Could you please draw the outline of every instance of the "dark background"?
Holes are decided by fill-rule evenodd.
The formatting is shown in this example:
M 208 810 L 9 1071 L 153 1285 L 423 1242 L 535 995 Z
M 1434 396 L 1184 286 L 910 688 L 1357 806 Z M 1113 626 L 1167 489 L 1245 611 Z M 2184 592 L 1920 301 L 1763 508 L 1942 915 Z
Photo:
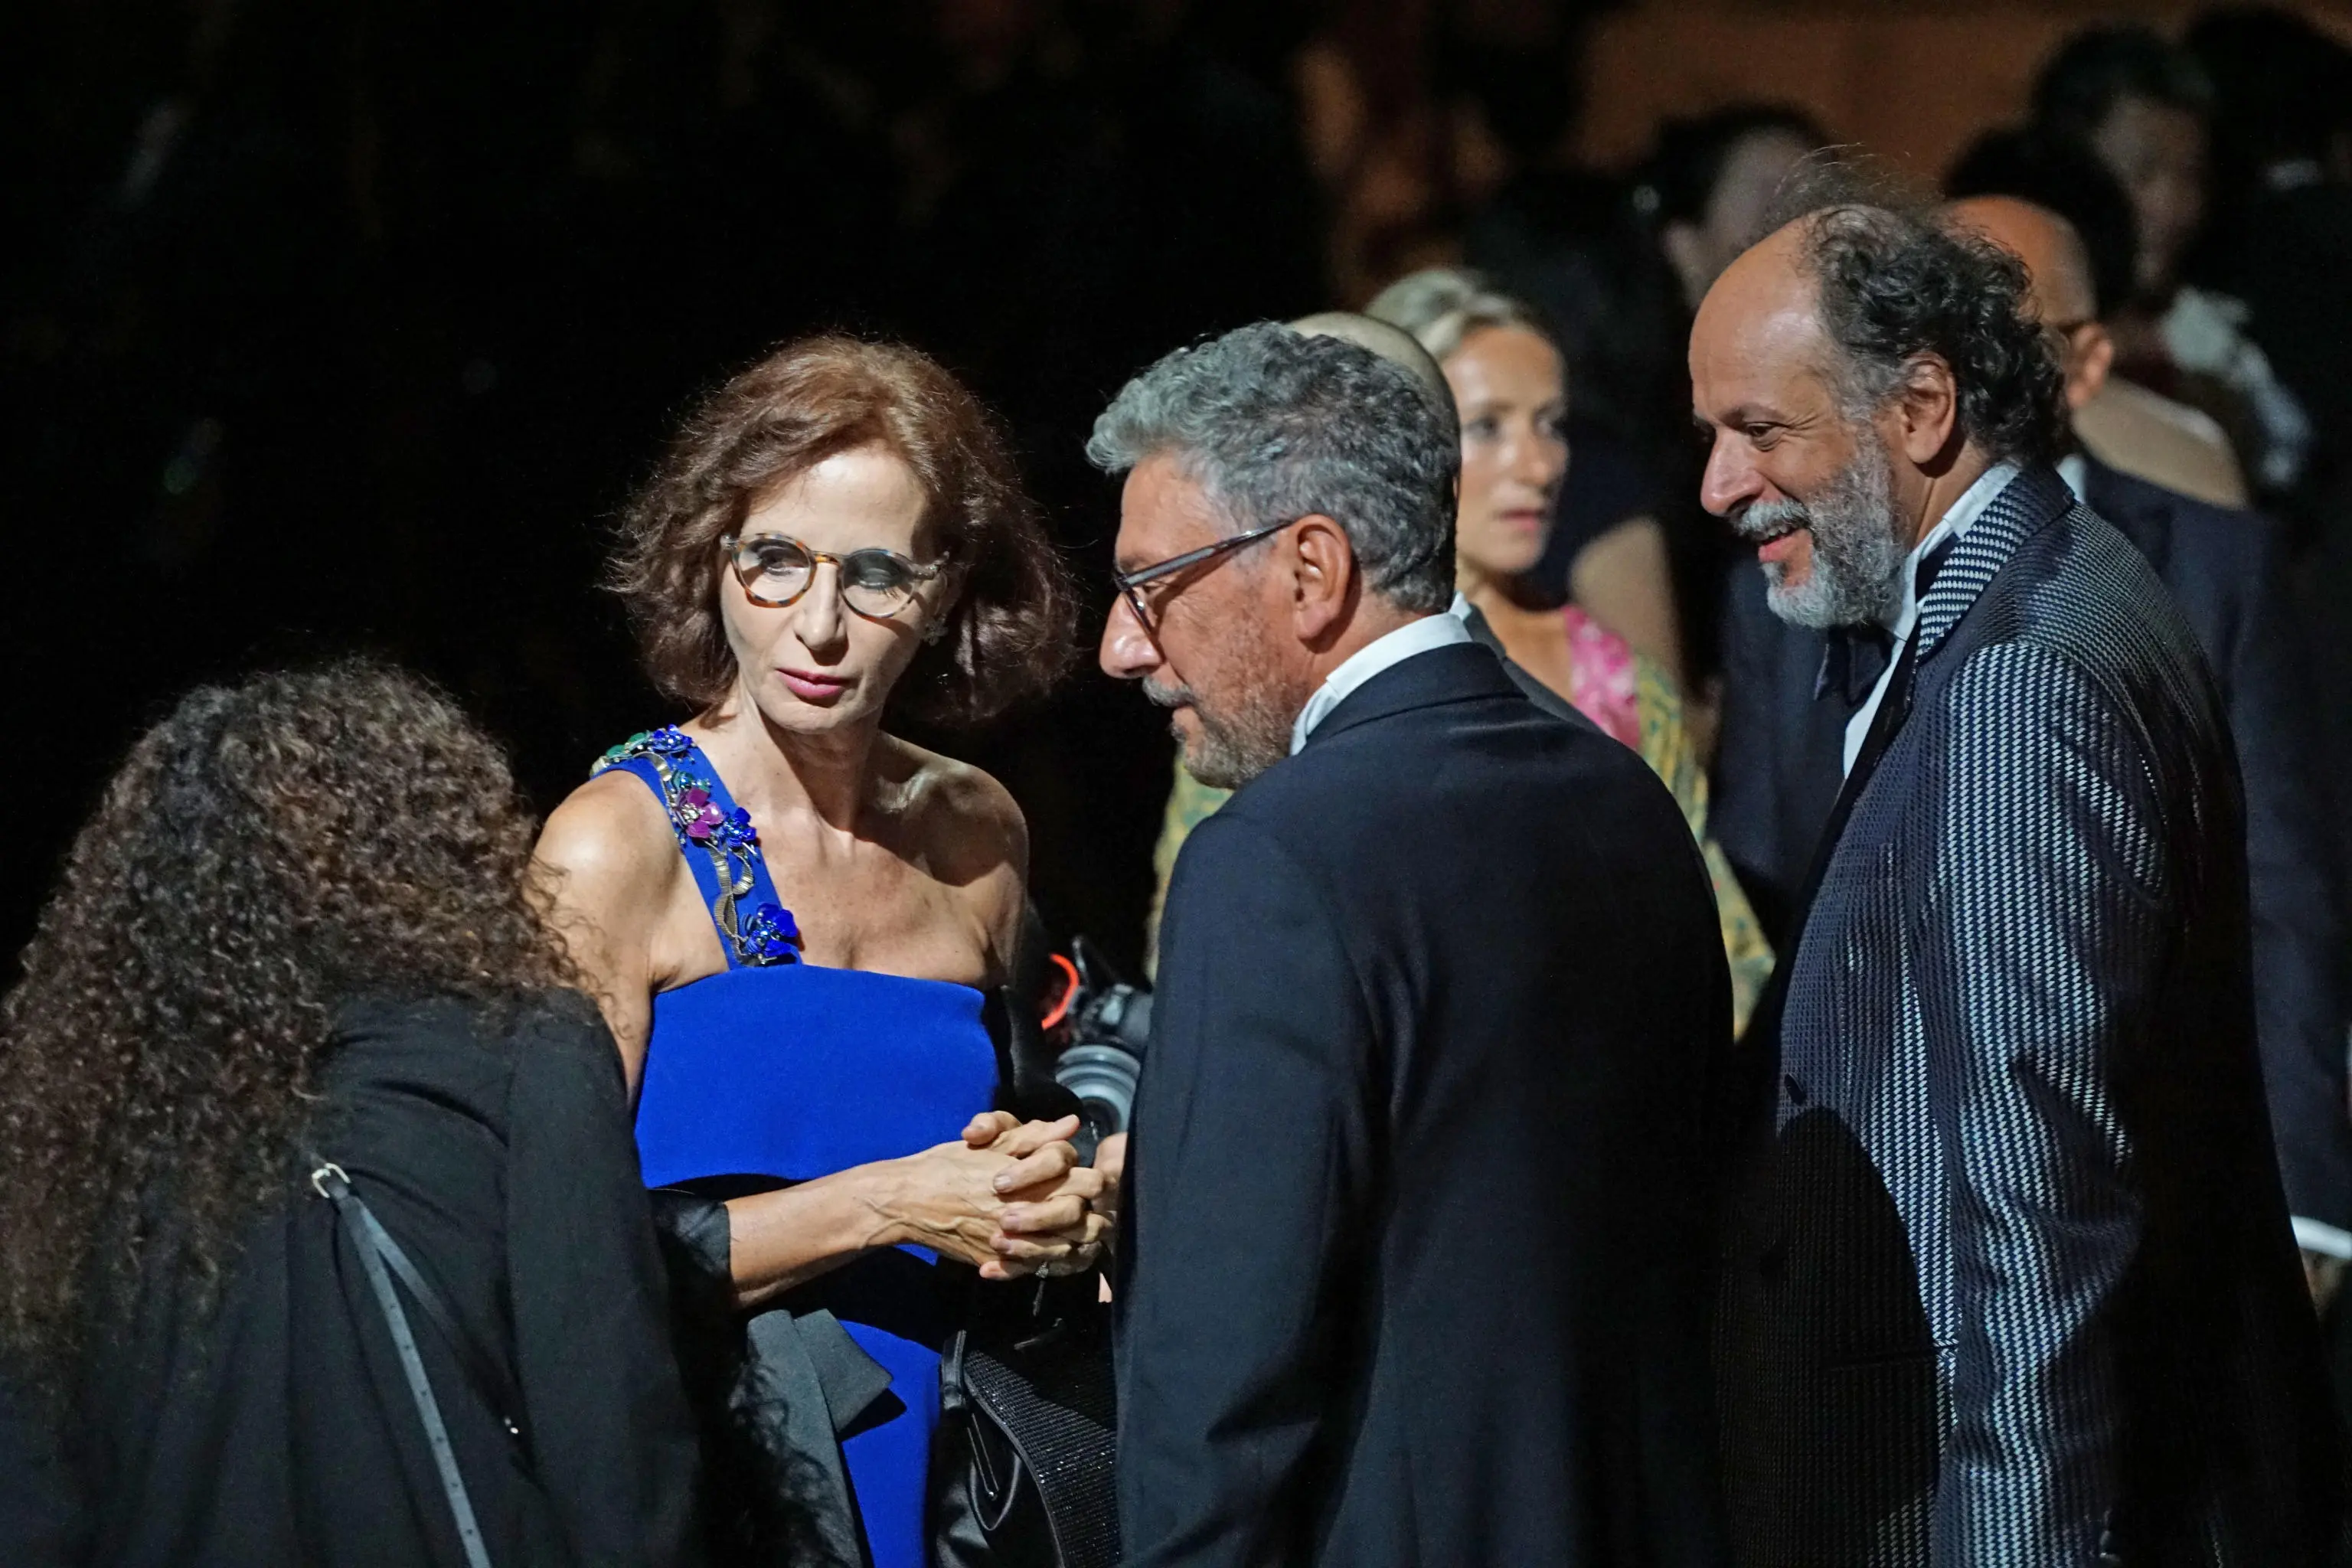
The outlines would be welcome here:
M 1850 0 L 85 0 L 0 12 L 0 710 L 14 764 L 0 773 L 0 952 L 21 946 L 72 833 L 133 734 L 195 681 L 356 647 L 391 655 L 441 679 L 508 742 L 532 797 L 551 806 L 609 743 L 675 714 L 638 678 L 615 604 L 596 587 L 612 518 L 695 395 L 790 336 L 827 326 L 907 338 L 961 373 L 1011 423 L 1027 475 L 1087 592 L 1087 647 L 1098 631 L 1117 494 L 1080 457 L 1090 419 L 1128 375 L 1179 343 L 1252 320 L 1356 303 L 1409 267 L 1459 258 L 1482 211 L 1614 203 L 1662 118 L 1745 98 L 1790 101 L 1927 179 L 1975 132 L 2018 113 L 2036 65 L 2066 33 L 2099 16 L 2178 21 L 2162 4 L 2017 0 L 1979 9 Z M 1035 894 L 1056 936 L 1087 931 L 1134 963 L 1171 750 L 1157 715 L 1086 662 L 1054 700 L 975 735 L 916 735 L 995 771 L 1029 812 Z M 1580 416 L 1627 396 L 1569 347 Z
M 639 679 L 615 604 L 596 587 L 612 516 L 695 394 L 785 338 L 824 326 L 904 337 L 944 359 L 1008 419 L 1029 478 L 1088 590 L 1088 645 L 1098 628 L 1117 492 L 1080 456 L 1090 419 L 1129 373 L 1195 335 L 1324 302 L 1319 215 L 1283 70 L 1310 18 L 1285 5 L 836 5 L 253 0 L 174 5 L 115 1 L 18 17 L 5 47 L 11 242 L 5 255 L 7 693 L 13 763 L 0 790 L 0 949 L 19 948 L 72 831 L 135 731 L 197 680 L 355 647 L 389 654 L 439 679 L 511 746 L 521 779 L 542 808 L 562 796 L 605 745 L 675 713 Z M 1036 895 L 1056 931 L 1096 931 L 1132 962 L 1170 752 L 1160 718 L 1087 664 L 1055 701 L 976 736 L 922 735 L 1005 778 L 1033 819 Z

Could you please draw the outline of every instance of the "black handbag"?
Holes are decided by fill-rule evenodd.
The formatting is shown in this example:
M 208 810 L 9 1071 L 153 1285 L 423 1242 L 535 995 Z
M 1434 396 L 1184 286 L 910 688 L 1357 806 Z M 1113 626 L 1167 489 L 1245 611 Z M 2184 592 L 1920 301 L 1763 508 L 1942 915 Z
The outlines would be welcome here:
M 1097 1274 L 975 1289 L 972 1320 L 950 1339 L 940 1366 L 942 1416 L 932 1468 L 933 1539 L 939 1568 L 1113 1568 L 1122 1558 L 1116 1500 L 1116 1405 L 1109 1305 L 1100 1300 Z
M 930 1530 L 937 1568 L 1113 1568 L 1121 1559 L 1116 1498 L 1116 1403 L 1110 1305 L 1101 1300 L 1101 1276 L 1091 1269 L 1081 1275 L 1005 1285 L 971 1281 L 961 1327 L 943 1349 L 940 1371 L 941 1417 L 930 1466 Z M 992 993 L 983 1015 L 999 1059 L 1000 1106 L 1026 1120 L 1052 1120 L 1083 1110 L 1076 1097 L 1053 1079 L 1054 1052 L 1036 1022 L 1036 1010 Z M 1023 945 L 1024 973 L 1010 990 L 1034 999 L 1045 964 L 1042 924 L 1032 907 Z

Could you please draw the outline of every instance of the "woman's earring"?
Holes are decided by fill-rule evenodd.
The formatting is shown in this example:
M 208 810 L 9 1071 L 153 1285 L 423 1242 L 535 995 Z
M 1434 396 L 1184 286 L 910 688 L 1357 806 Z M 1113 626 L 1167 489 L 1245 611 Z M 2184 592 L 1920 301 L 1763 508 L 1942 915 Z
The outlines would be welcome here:
M 925 626 L 921 634 L 922 640 L 928 645 L 937 645 L 944 637 L 948 629 L 946 616 L 934 616 Z

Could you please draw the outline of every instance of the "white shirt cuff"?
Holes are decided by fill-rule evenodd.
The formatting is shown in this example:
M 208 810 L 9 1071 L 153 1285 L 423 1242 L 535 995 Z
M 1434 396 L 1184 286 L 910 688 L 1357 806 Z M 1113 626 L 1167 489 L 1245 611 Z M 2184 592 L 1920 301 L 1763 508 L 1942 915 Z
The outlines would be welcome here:
M 2352 1232 L 2315 1220 L 2295 1215 L 2291 1222 L 2297 1243 L 2303 1250 L 2339 1260 L 2352 1260 Z

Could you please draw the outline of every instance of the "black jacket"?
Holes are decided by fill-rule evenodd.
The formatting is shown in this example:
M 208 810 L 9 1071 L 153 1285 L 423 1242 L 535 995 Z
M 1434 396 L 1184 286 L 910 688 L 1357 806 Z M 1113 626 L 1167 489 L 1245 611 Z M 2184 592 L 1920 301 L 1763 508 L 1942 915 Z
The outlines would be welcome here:
M 527 1010 L 511 1027 L 489 1028 L 467 1006 L 442 1001 L 356 1006 L 322 1067 L 308 1150 L 289 1153 L 284 1198 L 253 1219 L 213 1309 L 168 1266 L 169 1247 L 150 1248 L 135 1292 L 94 1299 L 92 1342 L 58 1462 L 0 1457 L 0 1559 L 110 1568 L 235 1568 L 299 1563 L 320 1568 L 462 1568 L 465 1559 L 420 1416 L 381 1309 L 335 1209 L 305 1182 L 317 1159 L 331 1160 L 438 1290 L 465 1336 L 499 1363 L 520 1402 L 521 1441 L 509 1436 L 447 1338 L 412 1300 L 404 1303 L 491 1562 L 504 1568 L 667 1567 L 701 1561 L 693 1506 L 698 1470 L 695 1436 L 668 1336 L 668 1293 L 638 1172 L 617 1053 L 584 999 L 566 1011 Z M 9 1436 L 40 1449 L 54 1440 L 20 1410 Z
M 2056 1568 L 2095 1563 L 2284 1568 L 2336 1562 L 2345 1520 L 2341 1446 L 2277 1175 L 2255 1048 L 2240 799 L 2219 697 L 2188 626 L 2139 552 L 2072 498 L 2054 471 L 2027 468 L 1962 536 L 1919 610 L 1915 698 L 1875 771 L 1864 775 L 1785 968 L 1785 1008 L 1744 1045 L 1773 1065 L 1725 1271 L 1721 1353 L 1726 1468 L 1742 1562 L 1766 1568 L 1853 1563 Z
M 2352 1006 L 2347 993 L 2347 935 L 2316 752 L 2319 703 L 2297 666 L 2277 529 L 2257 515 L 2207 505 L 2086 459 L 2087 504 L 2134 544 L 2171 594 L 2211 669 L 2234 742 L 2243 783 L 2257 1014 L 2266 1089 L 2291 1213 L 2352 1231 L 2352 1117 L 2347 1113 L 2345 1029 Z M 1783 954 L 1787 953 L 1789 908 L 1838 791 L 1845 709 L 1813 698 L 1823 647 L 1821 635 L 1787 626 L 1765 607 L 1762 574 L 1752 561 L 1742 561 L 1727 595 L 1726 694 L 1709 823 Z
M 1525 1565 L 1710 1564 L 1719 1561 L 1706 1346 L 1712 1157 L 1701 1111 L 1727 1052 L 1727 981 L 1709 885 L 1677 806 L 1638 756 L 1594 730 L 1538 713 L 1484 647 L 1427 651 L 1379 674 L 1334 709 L 1307 742 L 1196 828 L 1177 862 L 1163 932 L 1154 1032 L 1139 1096 L 1120 1251 L 1121 1510 L 1130 1564 Z

